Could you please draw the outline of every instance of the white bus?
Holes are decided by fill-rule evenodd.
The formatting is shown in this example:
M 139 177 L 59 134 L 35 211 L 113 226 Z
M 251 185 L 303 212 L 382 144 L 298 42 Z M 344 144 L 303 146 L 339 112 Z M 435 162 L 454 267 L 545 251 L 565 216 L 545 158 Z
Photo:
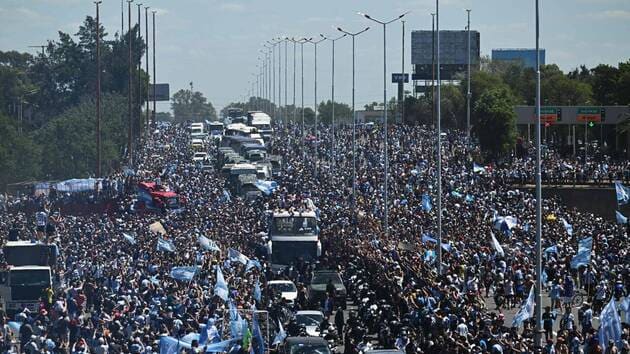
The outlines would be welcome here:
M 321 254 L 321 245 L 319 237 L 318 219 L 314 211 L 295 212 L 283 211 L 272 212 L 269 223 L 269 239 L 268 252 L 272 265 L 288 265 L 296 262 L 300 258 L 308 262 L 315 262 Z

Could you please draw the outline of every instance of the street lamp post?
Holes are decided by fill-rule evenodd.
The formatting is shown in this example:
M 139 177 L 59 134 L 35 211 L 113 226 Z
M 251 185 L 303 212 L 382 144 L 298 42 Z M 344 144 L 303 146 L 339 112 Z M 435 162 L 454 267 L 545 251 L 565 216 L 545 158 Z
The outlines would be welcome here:
M 541 180 L 541 148 L 540 119 L 541 89 L 539 34 L 539 1 L 535 0 L 536 50 L 536 131 L 536 226 L 536 263 L 535 310 L 535 346 L 542 348 L 542 300 L 541 296 L 542 284 L 541 275 L 542 277 L 542 257 L 541 253 L 542 221 L 542 203 Z
M 318 156 L 319 138 L 318 119 L 317 115 L 318 113 L 317 90 L 317 45 L 327 39 L 322 37 L 322 39 L 313 41 L 312 39 L 309 39 L 308 42 L 314 44 L 314 115 L 315 123 L 314 127 L 315 131 L 315 155 L 314 153 L 315 161 L 314 167 L 315 165 L 314 174 L 316 178 L 318 174 L 318 162 L 319 158 Z
M 338 40 L 347 36 L 345 33 L 340 36 L 336 38 L 329 38 L 321 34 L 319 35 L 323 38 L 331 41 L 332 45 L 332 71 L 331 88 L 332 110 L 332 160 L 331 169 L 333 173 L 336 161 L 335 126 L 335 42 Z
M 356 126 L 355 103 L 355 37 L 369 30 L 369 26 L 362 30 L 354 33 L 346 31 L 340 27 L 337 27 L 337 30 L 352 37 L 352 116 L 353 122 L 352 145 L 353 171 L 352 182 L 352 198 L 353 214 L 356 215 Z
M 100 107 L 101 89 L 101 85 L 100 81 L 101 77 L 100 58 L 100 20 L 99 5 L 103 2 L 99 0 L 94 2 L 96 6 L 96 66 L 97 70 L 96 83 L 96 147 L 97 151 L 96 168 L 96 177 L 99 178 L 101 177 L 101 111 Z
M 303 163 L 305 164 L 306 159 L 305 142 L 305 123 L 304 100 L 304 53 L 303 55 L 304 43 L 311 39 L 303 38 L 299 40 L 301 53 L 301 113 L 302 125 L 301 134 L 302 138 L 301 140 L 303 156 Z
M 388 169 L 388 133 L 387 110 L 387 94 L 386 87 L 387 83 L 386 51 L 386 27 L 387 25 L 403 18 L 403 17 L 410 12 L 408 11 L 391 20 L 387 21 L 381 21 L 370 16 L 369 14 L 359 13 L 358 14 L 370 20 L 382 25 L 383 29 L 383 93 L 384 129 L 384 189 L 384 230 L 386 235 L 388 235 Z
M 156 11 L 152 11 L 152 49 L 153 64 L 152 68 L 153 72 L 153 110 L 152 114 L 153 118 L 153 123 L 156 124 L 156 40 L 155 19 Z
M 142 97 L 144 96 L 142 93 L 141 70 L 142 66 L 141 60 L 143 56 L 139 55 L 137 65 L 136 67 L 137 71 L 137 85 L 138 93 L 137 95 L 138 127 L 139 128 L 138 135 L 139 138 L 142 134 L 142 111 L 141 113 L 142 105 Z M 137 8 L 137 16 L 138 32 L 137 36 L 138 44 L 141 45 L 141 11 L 142 3 L 136 4 Z
M 467 104 L 467 118 L 466 135 L 468 139 L 470 139 L 471 127 L 470 118 L 471 88 L 471 50 L 470 27 L 470 14 L 471 10 L 466 8 L 468 21 L 467 22 L 467 33 L 468 39 L 467 37 L 468 47 L 467 60 L 468 64 L 467 79 L 467 94 L 466 98 Z
M 131 4 L 134 0 L 127 0 L 128 6 L 128 29 L 129 27 L 128 36 L 128 102 L 128 147 L 127 145 L 128 161 L 131 168 L 133 165 L 133 147 L 132 143 L 133 125 L 132 127 L 133 119 L 132 104 L 133 96 L 133 92 L 132 77 L 133 73 L 132 66 L 132 42 L 131 19 Z
M 437 208 L 438 230 L 437 244 L 438 260 L 438 274 L 442 275 L 442 182 L 441 165 L 442 161 L 441 146 L 441 109 L 440 96 L 441 92 L 440 65 L 440 46 L 439 23 L 439 0 L 436 0 L 435 22 L 436 26 L 435 35 L 437 36 L 436 41 L 436 51 L 435 49 L 437 72 L 437 89 L 435 103 L 436 103 L 437 127 L 437 197 Z
M 148 78 L 149 72 L 149 55 L 148 22 L 148 9 L 151 7 L 145 7 L 145 47 L 146 51 L 145 60 L 145 69 L 147 77 L 146 86 L 146 115 L 145 119 L 146 121 L 147 137 L 149 136 L 150 130 L 150 117 L 149 94 L 149 76 Z
M 293 38 L 286 38 L 293 43 L 293 123 L 295 124 L 297 121 L 297 117 L 296 96 L 296 49 L 297 45 L 300 41 L 301 40 L 296 40 Z M 285 64 L 285 68 L 286 70 L 286 66 Z

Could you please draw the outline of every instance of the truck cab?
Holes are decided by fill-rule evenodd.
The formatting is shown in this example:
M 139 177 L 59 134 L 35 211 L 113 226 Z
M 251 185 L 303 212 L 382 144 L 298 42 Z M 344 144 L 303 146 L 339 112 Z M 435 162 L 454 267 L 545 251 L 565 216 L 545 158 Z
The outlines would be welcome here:
M 167 190 L 162 186 L 160 186 L 153 182 L 140 182 L 138 185 L 138 197 L 139 201 L 143 202 L 145 207 L 149 209 L 166 211 L 167 210 L 178 210 L 182 209 L 184 204 L 177 193 Z
M 39 310 L 39 304 L 40 300 L 44 294 L 44 290 L 48 288 L 53 288 L 51 269 L 49 266 L 27 265 L 29 266 L 9 266 L 7 269 L 0 271 L 0 310 L 4 311 L 10 314 L 21 312 L 24 308 L 28 308 L 31 312 L 35 312 Z

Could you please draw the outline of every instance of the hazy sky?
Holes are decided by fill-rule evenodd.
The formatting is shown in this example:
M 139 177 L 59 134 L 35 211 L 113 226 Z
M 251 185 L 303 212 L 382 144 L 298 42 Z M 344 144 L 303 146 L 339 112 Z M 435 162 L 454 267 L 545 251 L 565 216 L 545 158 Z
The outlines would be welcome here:
M 142 0 L 146 5 L 158 10 L 157 21 L 157 81 L 171 83 L 171 93 L 193 81 L 195 89 L 203 92 L 217 108 L 246 95 L 255 72 L 261 46 L 264 41 L 279 36 L 315 36 L 336 34 L 331 26 L 340 25 L 352 31 L 371 26 L 369 31 L 357 39 L 357 102 L 359 106 L 382 98 L 382 28 L 357 15 L 357 10 L 379 18 L 392 18 L 407 10 L 413 11 L 406 17 L 406 65 L 410 72 L 410 30 L 430 28 L 435 1 L 387 0 L 176 0 Z M 630 59 L 630 0 L 542 0 L 541 46 L 546 49 L 546 63 L 556 63 L 565 71 L 583 64 L 590 66 L 600 63 L 614 64 Z M 441 0 L 440 5 L 440 29 L 464 29 L 466 25 L 466 8 L 472 8 L 471 29 L 481 31 L 481 55 L 490 55 L 491 48 L 534 47 L 534 0 Z M 0 50 L 37 51 L 27 46 L 44 44 L 47 39 L 57 39 L 57 30 L 75 34 L 86 15 L 95 13 L 94 2 L 86 0 L 0 0 Z M 336 47 L 336 96 L 338 101 L 351 102 L 351 42 L 349 38 L 338 41 Z M 331 91 L 331 43 L 325 42 L 318 45 L 318 100 L 330 99 Z M 388 26 L 388 72 L 399 72 L 401 67 L 401 23 Z M 102 22 L 110 36 L 120 30 L 120 0 L 103 0 L 101 7 Z M 304 45 L 305 105 L 313 106 L 313 45 Z M 292 103 L 293 47 L 289 43 L 289 103 Z M 300 62 L 298 45 L 297 76 L 297 104 L 300 105 Z M 395 95 L 395 85 L 387 83 L 388 97 Z M 133 4 L 132 21 L 136 21 L 136 6 Z M 284 44 L 281 64 L 284 75 Z M 162 109 L 168 109 L 168 103 L 161 103 Z

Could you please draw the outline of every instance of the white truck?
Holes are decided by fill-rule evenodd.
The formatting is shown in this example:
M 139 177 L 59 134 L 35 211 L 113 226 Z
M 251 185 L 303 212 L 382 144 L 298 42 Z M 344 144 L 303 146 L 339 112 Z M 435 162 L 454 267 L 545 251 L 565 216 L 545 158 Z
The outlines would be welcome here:
M 52 267 L 54 267 L 58 254 L 57 247 L 53 244 L 47 245 L 39 243 L 33 243 L 26 241 L 11 241 L 6 243 L 3 249 L 4 256 L 8 266 L 0 272 L 0 310 L 10 314 L 21 312 L 24 308 L 28 308 L 31 312 L 38 311 L 39 303 L 47 288 L 53 289 Z

